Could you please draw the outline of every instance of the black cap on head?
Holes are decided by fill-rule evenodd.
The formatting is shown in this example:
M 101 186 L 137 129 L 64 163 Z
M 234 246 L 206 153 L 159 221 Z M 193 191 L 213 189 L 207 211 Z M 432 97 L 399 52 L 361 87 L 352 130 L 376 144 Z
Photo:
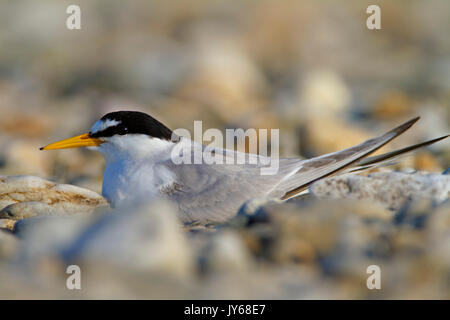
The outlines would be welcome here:
M 90 137 L 100 138 L 103 137 L 110 137 L 115 135 L 136 134 L 145 134 L 151 137 L 167 140 L 172 140 L 172 131 L 164 125 L 146 113 L 134 111 L 119 111 L 109 113 L 103 116 L 100 120 L 105 126 L 100 126 L 97 131 L 88 133 Z

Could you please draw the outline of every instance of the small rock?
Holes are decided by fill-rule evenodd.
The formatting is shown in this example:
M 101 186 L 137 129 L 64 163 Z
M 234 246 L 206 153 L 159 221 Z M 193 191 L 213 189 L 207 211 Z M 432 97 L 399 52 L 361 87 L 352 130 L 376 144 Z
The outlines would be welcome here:
M 282 202 L 278 200 L 266 199 L 263 198 L 259 199 L 253 199 L 246 202 L 242 205 L 235 216 L 226 223 L 227 226 L 238 227 L 249 226 L 256 223 L 268 222 L 269 218 L 267 214 L 264 210 L 264 206 L 268 204 L 279 203 Z
M 368 176 L 352 175 L 344 175 L 318 181 L 311 186 L 309 190 L 314 195 L 321 199 L 330 198 L 335 199 L 339 198 L 358 199 L 365 199 L 378 202 L 391 209 L 398 210 L 408 201 L 415 198 L 428 198 L 433 200 L 438 203 L 448 199 L 450 192 L 450 177 L 443 175 L 430 173 L 426 174 L 417 173 L 411 174 L 399 172 L 376 172 Z
M 14 226 L 16 222 L 15 220 L 7 219 L 0 219 L 0 230 L 2 229 L 13 230 Z
M 0 261 L 13 257 L 17 253 L 18 245 L 18 241 L 16 237 L 11 233 L 0 229 Z
M 17 220 L 42 215 L 65 215 L 81 213 L 90 213 L 99 208 L 107 208 L 109 205 L 106 199 L 94 192 L 89 190 L 70 185 L 59 184 L 36 177 L 30 176 L 0 176 L 0 204 L 3 208 L 0 212 L 0 219 L 8 219 Z
M 444 265 L 447 270 L 450 266 L 450 201 L 447 201 L 435 209 L 430 215 L 428 223 L 428 233 L 427 231 L 429 253 L 439 265 Z
M 108 262 L 136 270 L 157 272 L 170 275 L 183 277 L 191 274 L 193 266 L 192 254 L 177 216 L 176 208 L 169 203 L 161 201 L 136 208 L 120 208 L 103 215 L 89 226 L 62 249 L 60 254 L 64 261 Z
M 313 116 L 328 116 L 331 114 L 335 115 L 341 113 L 350 106 L 351 98 L 351 94 L 348 87 L 339 74 L 329 70 L 315 70 L 307 75 L 298 88 L 299 94 L 300 105 L 304 106 L 304 115 Z
M 233 273 L 238 272 L 245 272 L 251 270 L 252 261 L 249 253 L 242 240 L 235 231 L 227 230 L 223 230 L 213 237 L 209 247 L 206 251 L 204 261 L 205 259 L 207 267 L 210 272 L 229 272 Z
M 402 91 L 391 91 L 384 94 L 375 104 L 371 112 L 377 117 L 381 119 L 389 119 L 396 118 L 409 115 L 412 111 L 413 103 L 412 99 Z
M 411 226 L 417 229 L 424 229 L 426 221 L 435 206 L 432 200 L 428 198 L 420 198 L 405 203 L 404 206 L 397 211 L 394 217 L 394 223 L 399 224 L 406 224 Z
M 442 169 L 437 159 L 431 153 L 422 150 L 422 151 L 416 154 L 414 158 L 414 160 L 413 167 L 420 171 L 437 172 L 441 171 Z

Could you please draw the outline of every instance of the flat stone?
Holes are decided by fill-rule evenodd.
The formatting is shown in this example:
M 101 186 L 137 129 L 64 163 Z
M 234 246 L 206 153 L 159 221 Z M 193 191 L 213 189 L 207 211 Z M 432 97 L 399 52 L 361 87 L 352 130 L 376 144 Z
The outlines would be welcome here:
M 311 186 L 309 190 L 315 196 L 321 199 L 329 198 L 334 199 L 346 198 L 349 199 L 363 199 L 378 202 L 391 209 L 396 210 L 400 208 L 408 201 L 415 198 L 428 198 L 437 202 L 441 202 L 449 198 L 450 192 L 450 176 L 446 175 L 430 173 L 375 172 L 367 176 L 353 175 L 344 175 L 318 181 Z

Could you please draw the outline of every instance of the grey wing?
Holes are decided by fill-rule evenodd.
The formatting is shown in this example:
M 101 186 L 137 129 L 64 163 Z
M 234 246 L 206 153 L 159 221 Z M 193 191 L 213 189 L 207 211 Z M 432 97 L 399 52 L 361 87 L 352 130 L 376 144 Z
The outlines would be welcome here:
M 177 203 L 182 214 L 181 218 L 184 222 L 217 223 L 223 222 L 234 216 L 241 205 L 246 201 L 253 198 L 266 197 L 269 191 L 281 180 L 283 176 L 279 174 L 275 175 L 261 175 L 259 167 L 254 165 L 204 164 L 185 164 L 177 165 L 169 162 L 164 165 L 171 167 L 170 169 L 175 175 L 175 181 L 173 185 L 161 191 L 168 197 Z

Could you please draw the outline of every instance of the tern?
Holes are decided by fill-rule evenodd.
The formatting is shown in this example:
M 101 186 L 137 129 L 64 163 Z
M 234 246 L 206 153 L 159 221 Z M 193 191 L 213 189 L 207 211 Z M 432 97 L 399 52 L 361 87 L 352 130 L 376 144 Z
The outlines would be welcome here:
M 419 120 L 419 116 L 384 134 L 343 150 L 304 160 L 295 158 L 278 159 L 278 173 L 271 175 L 263 175 L 259 172 L 265 161 L 252 162 L 248 160 L 254 156 L 259 160 L 268 160 L 262 156 L 246 154 L 246 162 L 242 164 L 217 163 L 209 164 L 203 163 L 197 164 L 175 163 L 172 157 L 174 149 L 186 143 L 194 149 L 205 150 L 205 146 L 174 134 L 168 127 L 147 114 L 135 111 L 118 111 L 106 114 L 92 126 L 91 130 L 87 133 L 53 143 L 41 148 L 43 150 L 85 147 L 98 151 L 103 155 L 106 163 L 101 194 L 115 207 L 141 199 L 150 199 L 156 196 L 163 196 L 177 203 L 182 220 L 187 223 L 215 224 L 224 222 L 234 216 L 241 205 L 250 199 L 259 198 L 274 198 L 284 201 L 304 193 L 312 183 L 334 175 L 360 171 L 384 164 L 389 164 L 399 156 L 449 137 L 445 136 L 401 149 L 372 157 L 367 157 L 403 133 Z M 219 153 L 223 151 L 223 157 L 234 157 L 238 151 L 218 149 Z

